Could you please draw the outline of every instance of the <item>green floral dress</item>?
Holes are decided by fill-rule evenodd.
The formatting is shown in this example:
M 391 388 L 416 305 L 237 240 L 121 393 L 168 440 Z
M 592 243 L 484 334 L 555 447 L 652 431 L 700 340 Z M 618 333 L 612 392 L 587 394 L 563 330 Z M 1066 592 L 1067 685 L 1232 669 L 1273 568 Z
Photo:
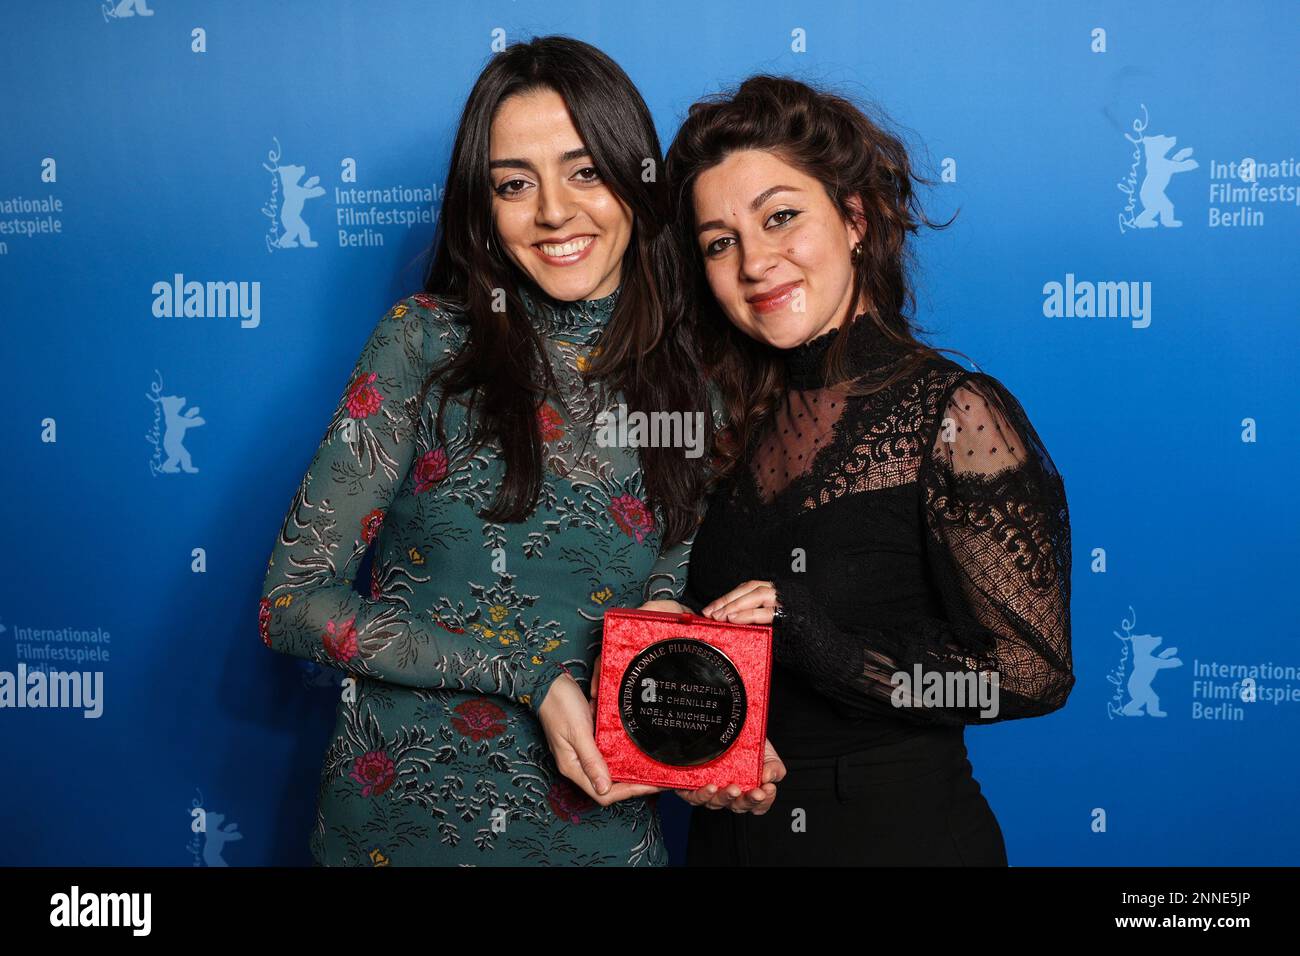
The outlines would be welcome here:
M 536 713 L 551 682 L 566 669 L 586 690 L 606 608 L 681 596 L 690 541 L 659 555 L 661 516 L 648 511 L 637 449 L 599 445 L 595 415 L 623 400 L 613 392 L 603 404 L 579 374 L 596 350 L 619 293 L 606 297 L 572 304 L 529 299 L 530 319 L 541 333 L 559 388 L 536 415 L 545 445 L 545 471 L 538 509 L 522 524 L 497 524 L 477 517 L 493 500 L 503 469 L 495 442 L 472 453 L 465 408 L 451 400 L 445 416 L 446 445 L 439 444 L 433 425 L 438 395 L 432 388 L 421 406 L 417 395 L 430 366 L 461 346 L 468 332 L 465 317 L 445 302 L 421 293 L 398 302 L 377 322 L 292 503 L 270 557 L 259 612 L 259 632 L 267 647 L 346 672 L 333 736 L 324 757 L 311 852 L 320 865 L 666 865 L 667 859 L 654 797 L 631 799 L 602 808 L 558 773 Z M 352 583 L 365 553 L 374 548 L 368 599 Z

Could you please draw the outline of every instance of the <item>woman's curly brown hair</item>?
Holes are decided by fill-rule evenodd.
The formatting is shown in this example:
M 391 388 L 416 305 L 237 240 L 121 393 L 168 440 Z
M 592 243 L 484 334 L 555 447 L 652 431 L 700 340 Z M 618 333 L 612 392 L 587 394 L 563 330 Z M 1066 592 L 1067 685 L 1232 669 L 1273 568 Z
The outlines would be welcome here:
M 666 156 L 665 174 L 669 181 L 674 227 L 694 270 L 700 336 L 710 374 L 720 391 L 729 427 L 717 437 L 714 464 L 717 478 L 732 472 L 759 425 L 772 414 L 785 385 L 781 353 L 741 333 L 722 313 L 708 286 L 696 241 L 693 190 L 697 176 L 739 150 L 766 150 L 820 182 L 847 223 L 855 214 L 849 200 L 859 198 L 866 227 L 861 250 L 853 265 L 855 286 L 867 317 L 901 348 L 900 359 L 883 379 L 859 380 L 847 387 L 850 394 L 867 394 L 890 385 L 938 354 L 936 349 L 917 340 L 917 333 L 926 333 L 910 317 L 916 302 L 908 274 L 913 261 L 908 236 L 924 225 L 940 230 L 951 224 L 930 222 L 922 210 L 912 182 L 934 185 L 932 180 L 916 175 L 903 142 L 848 99 L 782 76 L 756 75 L 744 81 L 737 90 L 707 97 L 692 105 Z M 837 334 L 827 356 L 827 372 L 833 382 L 848 379 L 846 336 Z

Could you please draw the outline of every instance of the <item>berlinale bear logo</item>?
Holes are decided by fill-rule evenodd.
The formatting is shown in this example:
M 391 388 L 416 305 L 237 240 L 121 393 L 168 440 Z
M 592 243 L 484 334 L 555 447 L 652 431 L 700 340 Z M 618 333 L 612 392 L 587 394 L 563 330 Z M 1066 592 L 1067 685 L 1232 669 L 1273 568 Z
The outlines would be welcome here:
M 1158 222 L 1165 227 L 1180 227 L 1182 222 L 1174 218 L 1174 207 L 1165 190 L 1174 174 L 1199 168 L 1197 161 L 1189 158 L 1192 151 L 1190 147 L 1182 149 L 1171 158 L 1166 155 L 1176 142 L 1176 137 L 1165 135 L 1147 135 L 1143 139 L 1146 173 L 1138 194 L 1145 208 L 1135 219 L 1135 225 L 1139 228 L 1154 228 Z
M 1122 628 L 1125 633 L 1113 632 L 1124 644 L 1120 663 L 1107 679 L 1116 687 L 1107 708 L 1109 717 L 1121 716 L 1134 717 L 1141 716 L 1164 717 L 1168 714 L 1160 708 L 1160 701 L 1152 685 L 1160 670 L 1181 667 L 1183 662 L 1176 657 L 1177 647 L 1168 647 L 1156 655 L 1155 650 L 1164 641 L 1160 635 L 1134 633 L 1136 618 L 1130 606 L 1130 616 L 1123 621 Z M 1124 690 L 1129 698 L 1124 700 Z
M 312 239 L 310 229 L 302 214 L 307 200 L 321 197 L 326 193 L 317 175 L 302 181 L 307 169 L 303 165 L 281 164 L 282 150 L 277 138 L 273 138 L 274 148 L 268 151 L 267 160 L 262 163 L 263 168 L 272 174 L 270 199 L 262 206 L 262 213 L 271 221 L 264 240 L 268 251 L 296 248 L 315 248 L 319 244 Z
M 154 16 L 154 11 L 148 8 L 146 0 L 119 0 L 121 2 L 104 4 L 101 8 L 105 21 L 111 18 L 124 18 L 136 16 Z
M 154 424 L 145 437 L 154 447 L 149 469 L 155 477 L 162 473 L 196 473 L 200 470 L 192 464 L 190 452 L 184 447 L 184 439 L 189 429 L 207 424 L 199 414 L 200 408 L 196 405 L 183 412 L 187 399 L 181 396 L 163 394 L 163 386 L 160 374 L 155 370 L 155 378 L 146 397 L 155 405 Z
M 301 214 L 306 200 L 324 195 L 325 190 L 319 183 L 319 177 L 313 176 L 300 185 L 299 181 L 305 172 L 305 167 L 298 165 L 282 165 L 277 168 L 284 197 L 279 220 L 284 230 L 277 241 L 279 248 L 293 248 L 300 244 L 304 247 L 312 248 L 318 245 L 311 237 L 309 228 Z

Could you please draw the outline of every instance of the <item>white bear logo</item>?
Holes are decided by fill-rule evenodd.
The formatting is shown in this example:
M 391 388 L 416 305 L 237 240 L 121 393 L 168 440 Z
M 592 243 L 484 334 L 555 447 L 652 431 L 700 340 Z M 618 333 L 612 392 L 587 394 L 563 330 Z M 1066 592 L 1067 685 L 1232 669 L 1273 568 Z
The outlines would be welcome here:
M 319 244 L 311 239 L 310 230 L 301 214 L 306 200 L 324 195 L 325 191 L 319 184 L 319 177 L 313 176 L 303 183 L 298 183 L 305 172 L 305 167 L 300 165 L 280 165 L 276 167 L 283 193 L 283 204 L 280 215 L 280 221 L 284 231 L 275 242 L 279 248 L 292 248 L 299 247 L 314 248 Z
M 175 396 L 160 396 L 159 401 L 164 412 L 165 428 L 162 446 L 168 457 L 158 470 L 168 473 L 183 471 L 187 473 L 197 473 L 199 469 L 192 465 L 190 454 L 183 444 L 185 435 L 189 428 L 205 425 L 205 420 L 199 416 L 199 406 L 191 407 L 183 416 L 180 411 L 186 403 L 186 398 Z
M 117 3 L 105 5 L 102 9 L 106 20 L 110 17 L 115 18 L 124 18 L 138 15 L 143 16 L 153 16 L 155 11 L 148 9 L 146 0 L 121 0 Z
M 1164 135 L 1147 135 L 1142 137 L 1145 165 L 1145 176 L 1139 190 L 1139 195 L 1144 207 L 1133 222 L 1139 228 L 1154 228 L 1158 223 L 1167 227 L 1179 227 L 1184 223 L 1174 218 L 1174 206 L 1165 191 L 1173 175 L 1198 168 L 1198 161 L 1189 158 L 1193 150 L 1190 146 L 1183 148 L 1171 157 L 1166 156 L 1176 143 L 1176 137 Z
M 202 854 L 204 862 L 208 867 L 225 867 L 229 865 L 223 855 L 226 843 L 243 839 L 243 834 L 239 832 L 237 822 L 225 823 L 225 815 L 209 811 L 206 815 L 207 826 Z
M 1122 639 L 1128 641 L 1133 651 L 1133 666 L 1127 685 L 1130 699 L 1119 711 L 1126 716 L 1142 716 L 1145 708 L 1145 715 L 1155 717 L 1168 716 L 1159 706 L 1159 700 L 1152 686 L 1154 678 L 1159 670 L 1182 666 L 1182 661 L 1176 657 L 1177 647 L 1167 648 L 1157 656 L 1153 656 L 1153 650 L 1162 643 L 1163 637 L 1147 634 L 1142 635 L 1132 634 Z

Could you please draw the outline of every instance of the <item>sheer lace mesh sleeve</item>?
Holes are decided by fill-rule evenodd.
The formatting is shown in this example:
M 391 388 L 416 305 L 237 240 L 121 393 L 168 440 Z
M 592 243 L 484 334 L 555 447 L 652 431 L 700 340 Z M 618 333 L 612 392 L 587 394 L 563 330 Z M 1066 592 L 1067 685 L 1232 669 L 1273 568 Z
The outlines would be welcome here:
M 774 581 L 784 614 L 775 624 L 776 659 L 806 674 L 822 691 L 848 709 L 926 723 L 986 723 L 1045 714 L 1062 707 L 1074 683 L 1070 639 L 1070 529 L 1063 480 L 1019 403 L 999 381 L 983 373 L 970 373 L 953 384 L 944 396 L 928 455 L 918 474 L 929 563 L 946 618 L 921 618 L 897 625 L 875 626 L 868 620 L 845 630 L 830 621 L 795 574 Z

